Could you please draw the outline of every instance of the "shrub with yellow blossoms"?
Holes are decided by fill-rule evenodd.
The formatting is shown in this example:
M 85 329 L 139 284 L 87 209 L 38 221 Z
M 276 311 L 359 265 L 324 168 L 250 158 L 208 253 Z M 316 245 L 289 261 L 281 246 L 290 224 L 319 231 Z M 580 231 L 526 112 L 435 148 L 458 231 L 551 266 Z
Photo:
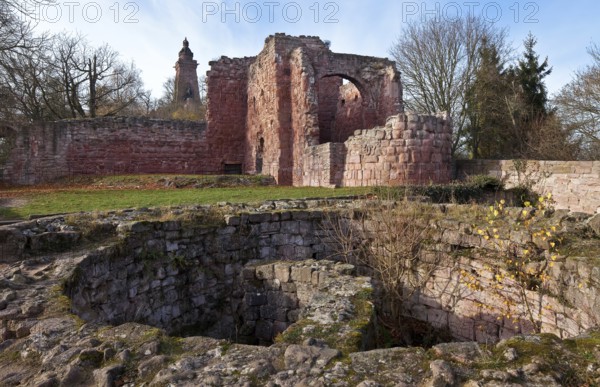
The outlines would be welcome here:
M 543 299 L 548 293 L 549 272 L 560 256 L 558 248 L 562 240 L 557 236 L 558 220 L 550 218 L 554 211 L 551 193 L 539 197 L 535 203 L 525 202 L 525 207 L 516 214 L 507 209 L 505 200 L 498 202 L 487 209 L 484 224 L 479 226 L 473 225 L 473 228 L 484 241 L 483 246 L 499 252 L 504 264 L 493 267 L 489 265 L 485 269 L 492 272 L 493 294 L 502 300 L 501 305 L 480 304 L 488 313 L 496 315 L 498 320 L 505 319 L 518 326 L 521 320 L 528 320 L 535 331 L 540 332 L 543 309 L 548 307 L 544 305 Z M 462 281 L 470 290 L 477 290 L 481 285 L 480 280 L 472 273 L 461 273 Z

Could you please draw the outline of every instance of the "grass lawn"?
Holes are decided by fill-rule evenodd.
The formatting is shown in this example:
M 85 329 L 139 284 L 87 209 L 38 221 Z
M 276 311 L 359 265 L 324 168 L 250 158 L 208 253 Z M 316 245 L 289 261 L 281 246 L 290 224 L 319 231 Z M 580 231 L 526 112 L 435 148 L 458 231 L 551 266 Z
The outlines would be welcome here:
M 300 188 L 292 187 L 263 186 L 259 187 L 215 188 L 196 189 L 192 188 L 176 189 L 128 189 L 68 188 L 46 188 L 39 190 L 32 189 L 16 192 L 9 189 L 0 192 L 0 198 L 4 197 L 22 200 L 22 205 L 14 207 L 0 207 L 0 220 L 24 219 L 32 215 L 39 215 L 101 210 L 113 210 L 129 208 L 203 204 L 211 204 L 221 202 L 258 202 L 275 199 L 292 199 L 312 197 L 330 197 L 365 194 L 369 192 L 369 188 L 345 188 L 335 189 L 304 187 Z

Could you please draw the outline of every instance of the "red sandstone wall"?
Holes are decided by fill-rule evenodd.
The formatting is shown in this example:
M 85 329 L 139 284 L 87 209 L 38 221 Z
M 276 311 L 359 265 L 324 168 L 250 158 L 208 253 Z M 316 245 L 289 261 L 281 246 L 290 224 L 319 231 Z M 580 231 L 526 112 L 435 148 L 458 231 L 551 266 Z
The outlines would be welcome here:
M 279 40 L 269 39 L 265 45 L 264 49 L 249 68 L 247 128 L 246 141 L 248 150 L 246 160 L 248 164 L 247 171 L 252 172 L 256 171 L 256 151 L 260 138 L 264 138 L 263 166 L 262 173 L 274 176 L 280 184 L 291 185 L 292 165 L 292 144 L 290 115 L 291 111 L 290 88 L 290 68 L 287 59 L 279 53 L 285 51 Z
M 343 80 L 341 77 L 333 76 L 332 77 L 322 78 L 317 82 L 318 96 L 318 114 L 319 120 L 318 125 L 320 129 L 320 136 L 319 143 L 336 142 L 341 142 L 335 130 L 337 122 L 336 118 L 338 113 L 338 108 L 340 105 L 340 89 Z
M 364 130 L 349 139 L 346 143 L 347 149 L 346 163 L 343 186 L 364 186 L 414 184 L 445 183 L 451 181 L 451 157 L 452 129 L 449 117 L 423 116 L 412 114 L 390 117 L 384 129 L 370 130 Z
M 374 127 L 379 125 L 368 126 L 368 125 L 363 118 L 363 99 L 359 91 L 354 84 L 348 83 L 341 88 L 338 102 L 339 106 L 337 110 L 335 121 L 335 126 L 332 138 L 334 142 L 343 142 L 353 135 L 356 130 Z
M 306 162 L 304 158 L 304 152 L 307 147 L 319 144 L 320 140 L 319 121 L 320 123 L 320 110 L 321 106 L 319 97 L 320 95 L 318 88 L 315 87 L 316 80 L 314 70 L 310 63 L 310 58 L 304 48 L 297 48 L 292 54 L 290 59 L 291 81 L 291 91 L 292 105 L 291 120 L 293 136 L 293 152 L 292 156 L 293 164 L 293 169 L 292 184 L 297 186 L 303 184 L 303 176 L 304 166 Z M 323 86 L 329 85 L 324 82 Z
M 333 143 L 332 142 L 306 148 L 304 155 L 304 166 L 305 166 L 302 185 L 307 186 L 313 186 L 333 188 L 341 186 L 343 181 L 344 168 L 346 152 L 345 144 L 341 143 Z
M 532 183 L 535 191 L 541 194 L 552 193 L 557 208 L 568 209 L 572 211 L 590 213 L 600 213 L 600 161 L 541 161 L 487 160 L 458 160 L 456 164 L 456 177 L 460 179 L 469 176 L 484 174 L 492 176 L 503 180 L 508 188 L 525 184 Z M 520 165 L 519 171 L 515 166 Z
M 368 128 L 385 124 L 386 118 L 401 111 L 401 93 L 399 76 L 392 62 L 386 59 L 344 54 L 335 54 L 317 37 L 292 37 L 280 33 L 266 39 L 263 51 L 255 58 L 232 59 L 225 57 L 210 63 L 211 69 L 207 74 L 208 97 L 207 124 L 200 139 L 188 133 L 168 133 L 171 124 L 147 124 L 148 120 L 138 120 L 130 134 L 124 127 L 100 121 L 80 125 L 81 129 L 50 130 L 55 141 L 47 143 L 48 133 L 38 131 L 30 138 L 25 135 L 19 149 L 22 155 L 15 156 L 5 173 L 13 177 L 34 175 L 37 166 L 42 174 L 108 173 L 137 172 L 222 173 L 228 164 L 238 165 L 247 173 L 260 172 L 274 176 L 281 185 L 302 185 L 305 178 L 305 150 L 324 141 L 343 141 L 358 128 Z M 351 80 L 361 92 L 362 104 L 357 100 L 343 110 L 350 113 L 338 120 L 341 77 Z M 155 130 L 144 133 L 142 128 L 149 125 Z M 25 181 L 39 179 L 35 177 L 18 177 Z M 45 173 L 46 165 L 55 165 Z M 101 131 L 94 132 L 98 124 Z M 332 154 L 330 159 L 340 158 Z
M 12 150 L 5 161 L 0 164 L 0 181 L 16 184 L 37 184 L 68 176 L 92 174 L 96 175 L 134 173 L 174 173 L 193 174 L 214 172 L 206 168 L 213 163 L 214 156 L 210 153 L 206 138 L 206 125 L 202 123 L 154 120 L 139 118 L 100 118 L 91 120 L 62 121 L 27 127 L 12 131 L 11 138 Z
M 277 34 L 266 39 L 264 48 L 248 69 L 247 100 L 244 170 L 249 173 L 260 172 L 273 175 L 280 184 L 302 185 L 304 177 L 304 152 L 306 148 L 327 141 L 344 141 L 357 127 L 366 128 L 384 124 L 387 117 L 400 111 L 401 94 L 398 77 L 392 62 L 384 59 L 344 54 L 333 54 L 318 37 L 293 37 L 282 34 Z M 341 77 L 351 79 L 362 91 L 370 96 L 367 102 L 356 106 L 351 117 L 338 125 L 335 119 L 338 113 Z M 214 114 L 209 117 L 209 130 L 214 122 L 224 119 L 222 115 Z
M 414 184 L 445 183 L 451 181 L 451 156 L 452 130 L 448 117 L 422 116 L 410 114 L 390 117 L 385 127 L 358 131 L 343 144 L 344 149 L 317 147 L 306 149 L 305 158 L 310 161 L 305 169 L 303 183 L 308 186 L 368 186 Z M 343 162 L 335 162 L 340 154 L 345 158 Z
M 210 152 L 214 156 L 207 160 L 207 170 L 216 173 L 222 173 L 224 168 L 225 164 L 244 164 L 246 148 L 246 121 L 248 109 L 248 68 L 254 62 L 255 58 L 230 59 L 231 58 L 223 57 L 217 61 L 209 62 L 211 70 L 207 72 L 207 136 Z

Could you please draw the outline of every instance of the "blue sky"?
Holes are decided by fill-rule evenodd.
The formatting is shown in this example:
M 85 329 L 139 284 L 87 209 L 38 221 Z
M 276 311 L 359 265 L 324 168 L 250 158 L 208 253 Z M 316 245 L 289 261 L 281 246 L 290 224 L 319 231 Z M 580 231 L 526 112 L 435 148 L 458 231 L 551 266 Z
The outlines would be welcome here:
M 387 57 L 390 47 L 410 18 L 429 17 L 442 17 L 453 18 L 460 14 L 474 13 L 509 30 L 509 40 L 519 53 L 523 50 L 521 44 L 530 30 L 538 39 L 537 52 L 543 57 L 548 56 L 550 65 L 554 68 L 553 74 L 547 78 L 547 86 L 552 94 L 571 79 L 573 72 L 591 62 L 585 49 L 594 41 L 600 44 L 600 29 L 598 21 L 600 2 L 591 0 L 573 2 L 512 0 L 508 1 L 469 0 L 447 1 L 423 1 L 295 0 L 222 1 L 184 0 L 161 1 L 157 0 L 59 0 L 53 8 L 37 8 L 35 13 L 41 21 L 38 26 L 39 30 L 61 31 L 80 31 L 95 45 L 107 43 L 119 52 L 124 59 L 133 60 L 142 73 L 145 84 L 157 98 L 162 94 L 162 85 L 167 78 L 175 73 L 173 67 L 185 36 L 190 42 L 190 47 L 199 63 L 199 75 L 208 70 L 208 62 L 223 55 L 237 57 L 256 55 L 262 48 L 266 37 L 277 32 L 284 32 L 291 35 L 317 35 L 332 42 L 332 51 Z

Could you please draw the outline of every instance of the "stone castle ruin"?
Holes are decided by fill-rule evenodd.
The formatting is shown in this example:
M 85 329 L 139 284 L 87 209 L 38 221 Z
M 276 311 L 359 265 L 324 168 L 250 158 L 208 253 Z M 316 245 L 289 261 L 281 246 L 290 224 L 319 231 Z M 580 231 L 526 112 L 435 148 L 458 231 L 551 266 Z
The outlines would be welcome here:
M 279 184 L 305 186 L 373 185 L 382 183 L 444 181 L 449 180 L 450 152 L 450 128 L 446 118 L 403 116 L 402 89 L 399 74 L 393 62 L 386 59 L 335 53 L 318 37 L 293 37 L 282 34 L 267 37 L 263 51 L 256 57 L 237 59 L 224 58 L 210 63 L 212 69 L 207 73 L 208 93 L 208 126 L 217 133 L 228 133 L 227 139 L 233 142 L 230 152 L 225 153 L 229 167 L 245 173 L 262 173 L 274 176 Z M 388 118 L 394 116 L 388 129 L 360 131 L 368 128 L 385 127 Z M 426 134 L 421 123 L 427 122 L 430 135 Z M 368 164 L 374 164 L 371 173 Z
M 317 37 L 277 35 L 266 38 L 264 49 L 255 57 L 235 58 L 224 57 L 211 62 L 207 77 L 207 119 L 205 123 L 172 122 L 142 118 L 104 118 L 88 120 L 74 120 L 37 124 L 22 129 L 6 125 L 0 129 L 1 143 L 6 150 L 0 162 L 0 180 L 9 183 L 34 184 L 72 175 L 136 173 L 237 174 L 271 174 L 279 184 L 302 186 L 363 186 L 411 183 L 448 182 L 451 177 L 451 127 L 448 116 L 421 116 L 403 113 L 401 77 L 391 60 L 332 52 L 327 44 Z M 175 101 L 186 105 L 199 97 L 197 62 L 185 38 L 176 66 Z

